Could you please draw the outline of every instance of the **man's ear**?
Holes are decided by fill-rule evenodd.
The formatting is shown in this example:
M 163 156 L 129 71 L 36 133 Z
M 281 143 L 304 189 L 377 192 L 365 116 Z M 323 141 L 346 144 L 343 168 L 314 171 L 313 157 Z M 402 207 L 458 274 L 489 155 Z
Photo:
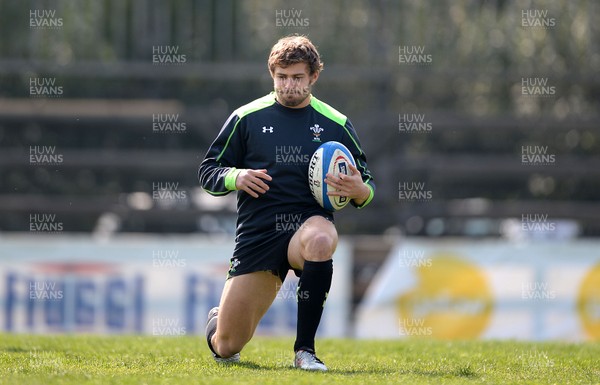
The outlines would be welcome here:
M 310 75 L 310 85 L 312 85 L 316 82 L 318 78 L 320 73 L 318 72 L 313 73 L 315 74 Z

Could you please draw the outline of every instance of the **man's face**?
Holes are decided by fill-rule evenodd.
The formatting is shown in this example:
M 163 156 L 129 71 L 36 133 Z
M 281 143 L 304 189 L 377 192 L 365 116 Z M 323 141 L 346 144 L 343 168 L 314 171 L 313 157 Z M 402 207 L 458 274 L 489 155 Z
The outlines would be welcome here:
M 276 66 L 273 75 L 274 83 L 274 87 L 279 103 L 288 107 L 297 108 L 306 106 L 309 102 L 308 98 L 311 92 L 311 88 L 318 77 L 318 73 L 310 75 L 308 64 L 304 63 L 297 63 L 284 67 Z

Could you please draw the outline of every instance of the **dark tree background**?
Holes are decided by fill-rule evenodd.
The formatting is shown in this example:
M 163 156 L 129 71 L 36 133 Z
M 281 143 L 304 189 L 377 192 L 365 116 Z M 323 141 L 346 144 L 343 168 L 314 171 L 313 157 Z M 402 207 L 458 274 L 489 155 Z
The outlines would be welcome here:
M 415 235 L 500 236 L 507 220 L 535 213 L 578 226 L 581 236 L 600 236 L 600 23 L 600 3 L 593 1 L 384 1 L 330 0 L 326 1 L 226 0 L 88 0 L 14 1 L 0 0 L 0 231 L 29 231 L 31 214 L 55 213 L 64 225 L 64 231 L 101 232 L 233 232 L 233 197 L 211 200 L 197 187 L 196 170 L 207 148 L 232 110 L 270 91 L 271 83 L 265 62 L 270 48 L 279 37 L 293 33 L 307 34 L 318 46 L 326 65 L 314 93 L 349 116 L 357 128 L 379 187 L 371 207 L 354 214 L 345 209 L 337 217 L 342 233 L 404 232 Z M 61 97 L 35 97 L 30 90 L 31 80 L 49 79 L 62 88 Z M 523 150 L 544 148 L 555 160 L 550 164 L 523 164 Z M 401 183 L 417 183 L 430 194 L 427 200 L 400 199 Z M 64 158 L 59 164 L 31 164 L 30 153 L 49 148 Z M 154 63 L 155 47 L 168 47 L 185 61 L 167 64 Z M 156 132 L 152 122 L 162 116 L 176 117 L 180 132 Z M 552 93 L 529 95 L 523 92 L 523 80 L 545 81 Z M 401 131 L 399 123 L 418 118 L 431 129 L 417 132 Z M 155 199 L 154 192 L 161 183 L 170 183 L 177 199 Z M 399 55 L 419 49 L 424 59 L 408 64 Z M 62 20 L 59 27 L 33 26 L 38 21 Z M 42 10 L 56 12 L 41 18 Z

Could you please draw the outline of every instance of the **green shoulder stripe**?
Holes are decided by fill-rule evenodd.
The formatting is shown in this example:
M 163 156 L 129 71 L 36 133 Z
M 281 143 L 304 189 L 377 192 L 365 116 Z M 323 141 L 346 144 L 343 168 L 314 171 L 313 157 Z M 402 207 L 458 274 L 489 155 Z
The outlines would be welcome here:
M 318 112 L 330 119 L 343 126 L 346 124 L 347 118 L 346 116 L 332 107 L 325 103 L 312 96 L 310 103 L 313 108 Z
M 272 92 L 270 94 L 255 100 L 245 105 L 238 108 L 234 112 L 240 120 L 244 116 L 256 111 L 269 107 L 275 103 L 275 97 Z
M 238 119 L 226 142 L 226 143 L 219 155 L 217 156 L 216 160 L 219 161 L 223 155 L 233 135 L 236 130 L 238 125 L 241 118 L 253 112 L 269 107 L 275 103 L 275 98 L 273 92 L 265 96 L 255 100 L 245 105 L 240 107 L 234 111 L 234 114 L 237 115 Z

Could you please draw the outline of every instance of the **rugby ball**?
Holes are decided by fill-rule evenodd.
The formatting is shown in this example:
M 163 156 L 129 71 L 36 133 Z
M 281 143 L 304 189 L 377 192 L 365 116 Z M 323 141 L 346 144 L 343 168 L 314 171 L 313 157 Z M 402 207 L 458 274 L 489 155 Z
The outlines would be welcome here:
M 349 164 L 356 166 L 353 156 L 347 148 L 341 143 L 334 141 L 329 141 L 321 145 L 314 153 L 311 158 L 309 165 L 308 180 L 311 193 L 319 204 L 328 211 L 333 212 L 344 208 L 350 201 L 349 197 L 331 196 L 326 195 L 328 191 L 333 191 L 334 189 L 323 181 L 328 173 L 337 176 L 340 174 L 351 174 Z

